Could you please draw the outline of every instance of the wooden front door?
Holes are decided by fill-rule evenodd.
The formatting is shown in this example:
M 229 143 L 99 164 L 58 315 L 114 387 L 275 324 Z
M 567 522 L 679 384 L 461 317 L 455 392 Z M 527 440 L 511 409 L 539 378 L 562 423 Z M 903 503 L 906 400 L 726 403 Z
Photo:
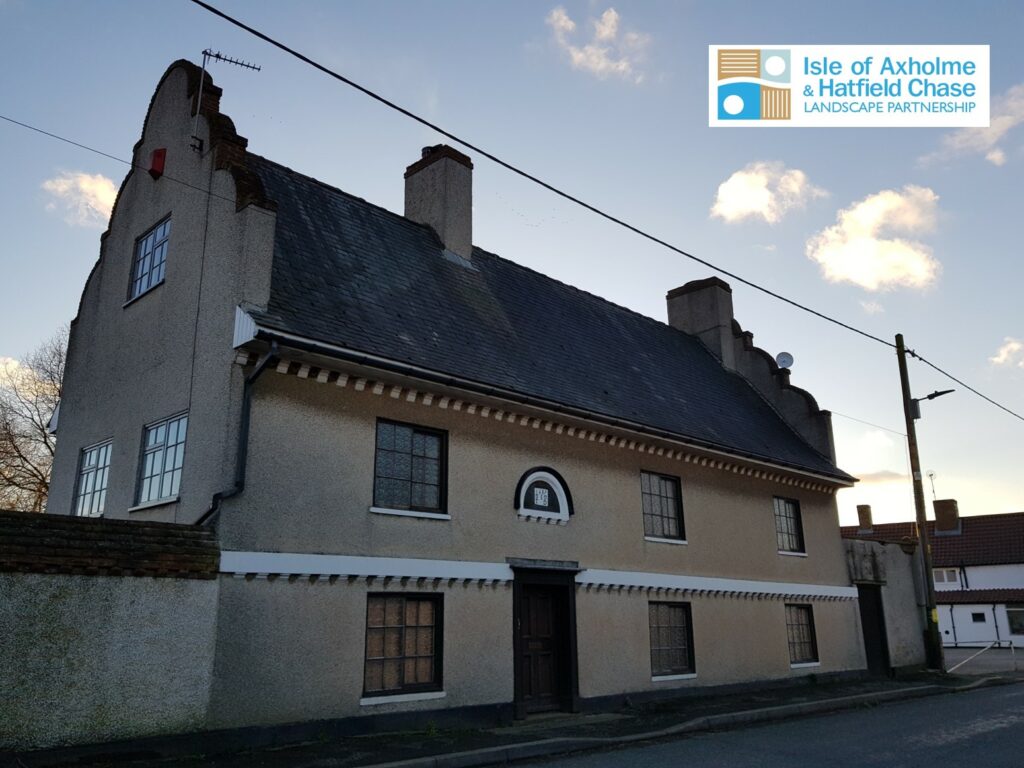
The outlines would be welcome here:
M 554 710 L 569 710 L 572 706 L 571 615 L 572 605 L 570 588 L 562 584 L 539 583 L 517 580 L 516 601 L 516 713 L 521 717 L 531 713 Z

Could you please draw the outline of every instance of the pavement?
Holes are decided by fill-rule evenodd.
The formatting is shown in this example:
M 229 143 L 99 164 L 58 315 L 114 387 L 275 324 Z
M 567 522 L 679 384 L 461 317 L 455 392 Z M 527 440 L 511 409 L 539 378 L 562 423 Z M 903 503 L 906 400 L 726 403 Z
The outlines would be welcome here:
M 945 664 L 947 671 L 963 661 L 961 666 L 955 668 L 955 674 L 963 676 L 973 676 L 977 675 L 988 676 L 1008 673 L 1012 674 L 1024 673 L 1024 649 L 992 648 L 979 654 L 982 649 L 962 647 L 958 648 L 944 647 Z
M 55 768 L 73 765 L 77 768 L 274 768 L 464 768 L 543 758 L 588 750 L 603 750 L 704 732 L 737 728 L 847 709 L 857 709 L 940 694 L 961 693 L 985 687 L 1024 681 L 1024 676 L 1008 675 L 981 677 L 924 673 L 904 680 L 872 679 L 841 683 L 815 683 L 749 690 L 739 693 L 693 696 L 598 714 L 569 714 L 532 718 L 506 727 L 483 729 L 410 731 L 310 741 L 286 746 L 211 754 L 189 754 L 166 757 L 147 750 L 142 742 L 118 754 L 108 749 L 104 755 L 23 753 L 11 765 L 21 768 Z

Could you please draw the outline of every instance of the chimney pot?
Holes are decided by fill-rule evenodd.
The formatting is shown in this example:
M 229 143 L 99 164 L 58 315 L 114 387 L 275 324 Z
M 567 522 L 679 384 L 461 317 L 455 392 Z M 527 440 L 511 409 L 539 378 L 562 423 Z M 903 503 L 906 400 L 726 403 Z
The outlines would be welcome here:
M 420 160 L 407 167 L 405 174 L 405 217 L 432 227 L 447 250 L 467 260 L 472 256 L 472 175 L 473 163 L 469 157 L 448 145 L 435 145 L 422 148 Z
M 722 363 L 727 369 L 736 370 L 733 328 L 733 309 L 730 285 L 716 276 L 701 280 L 691 281 L 667 293 L 668 322 L 671 327 L 698 337 Z
M 871 506 L 866 504 L 857 505 L 857 510 L 859 522 L 859 530 L 863 532 L 868 532 L 872 531 L 873 526 L 872 511 Z

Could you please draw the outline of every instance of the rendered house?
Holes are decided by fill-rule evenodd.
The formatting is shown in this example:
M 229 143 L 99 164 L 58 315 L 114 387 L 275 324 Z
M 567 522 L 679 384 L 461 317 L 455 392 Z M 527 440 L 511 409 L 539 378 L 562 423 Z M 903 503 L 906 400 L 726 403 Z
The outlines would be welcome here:
M 945 646 L 982 646 L 996 641 L 1004 646 L 1024 647 L 1024 513 L 998 514 L 960 517 L 956 500 L 936 500 L 934 506 L 936 520 L 928 522 L 940 632 Z M 869 513 L 859 526 L 842 527 L 843 537 L 877 539 L 885 541 L 917 541 L 917 532 L 915 523 L 872 524 Z
M 72 329 L 49 512 L 215 526 L 221 552 L 216 650 L 206 728 L 446 709 L 490 715 L 596 707 L 691 687 L 856 672 L 865 666 L 855 589 L 848 575 L 833 494 L 854 480 L 835 465 L 829 417 L 734 322 L 730 287 L 713 277 L 668 292 L 668 324 L 637 314 L 471 245 L 472 162 L 451 147 L 429 147 L 405 172 L 406 206 L 403 217 L 253 154 L 219 107 L 220 90 L 190 62 L 171 65 L 156 89 L 133 159 L 140 166 L 125 179 Z M 196 101 L 201 104 L 198 137 L 192 137 Z

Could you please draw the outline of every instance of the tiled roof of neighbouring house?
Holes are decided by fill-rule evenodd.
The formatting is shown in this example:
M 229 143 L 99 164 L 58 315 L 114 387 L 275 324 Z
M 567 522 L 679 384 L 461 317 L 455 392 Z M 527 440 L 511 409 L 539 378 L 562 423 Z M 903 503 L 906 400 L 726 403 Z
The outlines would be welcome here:
M 277 204 L 277 218 L 270 302 L 265 312 L 251 313 L 261 326 L 522 395 L 645 427 L 703 445 L 848 481 L 852 479 L 795 433 L 745 379 L 726 370 L 697 338 L 475 247 L 470 265 L 446 255 L 433 230 L 258 156 L 247 155 L 247 163 L 264 185 L 266 197 Z
M 1024 603 L 1024 589 L 987 589 L 979 590 L 936 591 L 936 600 L 937 604 L 983 604 Z
M 960 517 L 960 533 L 935 533 L 933 520 L 927 523 L 933 558 L 933 564 L 937 567 L 949 567 L 1024 563 L 1024 512 L 1016 513 Z M 862 531 L 856 526 L 845 526 L 841 528 L 842 536 L 850 538 L 863 538 L 896 541 L 910 538 L 916 539 L 916 528 L 914 523 L 875 524 L 870 531 Z

